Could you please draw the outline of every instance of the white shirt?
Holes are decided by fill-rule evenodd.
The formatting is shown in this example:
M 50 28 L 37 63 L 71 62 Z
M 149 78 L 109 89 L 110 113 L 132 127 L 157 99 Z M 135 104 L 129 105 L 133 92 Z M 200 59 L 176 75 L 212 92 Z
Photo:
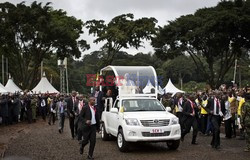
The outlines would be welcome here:
M 97 100 L 99 93 L 99 91 L 96 91 L 95 94 L 95 105 L 97 105 Z
M 181 97 L 178 101 L 178 108 L 179 112 L 182 112 L 183 110 L 182 106 L 183 102 L 183 98 Z
M 84 104 L 83 105 L 83 100 L 81 102 L 80 100 L 78 104 L 79 114 L 82 109 Z
M 41 103 L 41 107 L 44 107 L 46 104 L 44 99 L 42 99 Z
M 219 115 L 221 114 L 219 114 L 221 111 L 220 103 L 219 99 L 215 98 L 214 99 L 214 108 L 213 115 Z M 216 112 L 217 108 L 218 107 L 218 108 L 219 109 L 218 114 Z M 218 106 L 217 105 L 217 100 L 218 101 L 218 105 L 220 106 Z
M 232 117 L 231 112 L 230 105 L 229 101 L 226 101 L 225 104 L 225 111 L 224 120 L 227 120 Z
M 60 113 L 64 113 L 64 108 L 63 103 L 64 102 L 60 101 Z
M 90 106 L 91 114 L 92 114 L 91 125 L 97 124 L 96 123 L 95 114 L 95 110 L 91 107 Z

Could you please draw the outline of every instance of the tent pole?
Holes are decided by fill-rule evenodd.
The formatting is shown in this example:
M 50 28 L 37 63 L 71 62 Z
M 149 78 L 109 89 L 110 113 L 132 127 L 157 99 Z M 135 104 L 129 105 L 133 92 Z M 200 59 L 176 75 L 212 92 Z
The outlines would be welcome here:
M 41 79 L 43 76 L 43 61 L 41 61 Z
M 68 69 L 66 65 L 66 84 L 67 90 L 67 94 L 69 94 L 69 90 L 68 79 Z
M 8 77 L 8 59 L 8 58 L 6 58 L 6 74 L 7 76 L 6 76 L 8 80 L 9 75 Z
M 4 84 L 4 55 L 2 55 L 2 84 Z

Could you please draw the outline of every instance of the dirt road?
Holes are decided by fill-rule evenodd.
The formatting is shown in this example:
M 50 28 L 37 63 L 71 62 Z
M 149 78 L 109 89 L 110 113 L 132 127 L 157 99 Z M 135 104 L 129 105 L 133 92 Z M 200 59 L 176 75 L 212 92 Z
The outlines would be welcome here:
M 79 155 L 79 145 L 77 140 L 72 140 L 70 136 L 68 120 L 65 121 L 65 132 L 61 134 L 58 133 L 57 124 L 50 126 L 45 122 L 41 121 L 31 124 L 18 124 L 14 126 L 0 127 L 0 149 L 3 153 L 3 148 L 5 148 L 4 160 L 47 160 L 76 160 L 85 159 L 87 156 L 88 146 L 86 147 L 83 155 Z M 122 153 L 118 151 L 115 140 L 106 142 L 102 141 L 99 134 L 97 137 L 97 141 L 94 155 L 95 159 L 106 160 L 156 160 L 160 159 L 161 160 L 165 159 L 172 160 L 182 159 L 183 160 L 187 159 L 212 160 L 218 159 L 235 160 L 244 160 L 249 159 L 250 153 L 242 152 L 246 141 L 235 139 L 225 139 L 223 134 L 221 140 L 221 149 L 219 150 L 212 149 L 209 144 L 212 137 L 198 136 L 197 142 L 200 144 L 196 145 L 191 145 L 191 135 L 188 135 L 177 151 L 172 151 L 168 149 L 165 143 L 157 143 L 135 144 L 131 147 L 131 151 L 127 153 Z

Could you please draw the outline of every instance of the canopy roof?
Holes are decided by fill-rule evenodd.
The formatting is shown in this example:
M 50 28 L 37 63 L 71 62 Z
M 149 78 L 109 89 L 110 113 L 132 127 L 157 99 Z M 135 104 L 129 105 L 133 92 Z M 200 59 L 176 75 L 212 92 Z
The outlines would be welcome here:
M 157 76 L 155 70 L 152 66 L 108 66 L 102 69 L 101 68 L 100 75 L 102 76 L 111 75 L 115 77 L 111 77 L 114 82 L 113 85 L 118 87 L 118 95 L 121 96 L 145 96 L 145 94 L 143 91 L 147 85 L 150 81 L 151 87 L 151 89 L 154 89 L 154 92 L 146 92 L 147 96 L 157 96 L 157 91 L 156 87 L 157 81 Z M 103 77 L 103 78 L 105 82 L 105 77 Z
M 7 93 L 8 92 L 6 88 L 0 83 L 0 93 Z
M 180 90 L 174 86 L 170 79 L 169 80 L 167 84 L 164 89 L 164 92 L 167 93 L 175 94 L 178 93 L 186 93 L 184 91 Z
M 150 80 L 148 80 L 148 82 L 144 89 L 143 90 L 144 95 L 145 94 L 149 94 L 152 93 L 152 89 L 156 88 L 151 84 Z
M 7 84 L 5 86 L 6 90 L 11 93 L 19 92 L 23 91 L 14 83 L 12 78 L 9 78 Z
M 33 93 L 39 94 L 37 93 L 59 93 L 50 83 L 46 77 L 45 74 L 44 74 L 40 81 L 34 89 L 33 90 L 32 89 Z
M 158 92 L 160 95 L 164 95 L 164 90 L 160 87 L 162 86 L 158 85 Z

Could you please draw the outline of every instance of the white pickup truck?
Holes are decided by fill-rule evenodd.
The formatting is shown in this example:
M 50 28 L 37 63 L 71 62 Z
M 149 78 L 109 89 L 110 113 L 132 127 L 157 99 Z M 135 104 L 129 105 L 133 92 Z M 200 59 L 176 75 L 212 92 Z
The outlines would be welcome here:
M 117 145 L 120 151 L 124 152 L 128 150 L 129 142 L 138 142 L 142 141 L 147 142 L 167 142 L 167 146 L 171 149 L 176 150 L 179 146 L 181 133 L 180 128 L 179 122 L 177 117 L 165 110 L 163 106 L 156 98 L 142 97 L 129 97 L 124 98 L 119 98 L 115 101 L 114 105 L 110 108 L 111 104 L 107 105 L 102 115 L 101 136 L 103 140 L 108 140 L 111 135 L 117 138 Z
M 105 106 L 101 119 L 102 123 L 101 128 L 101 137 L 103 141 L 109 140 L 110 137 L 113 136 L 117 138 L 117 146 L 121 152 L 126 152 L 128 149 L 131 142 L 165 142 L 170 149 L 175 150 L 179 147 L 180 142 L 181 132 L 179 122 L 177 117 L 169 112 L 170 108 L 169 107 L 165 108 L 157 99 L 157 91 L 152 91 L 154 92 L 148 94 L 144 93 L 133 94 L 125 95 L 119 94 L 116 99 L 114 104 L 112 98 L 105 98 Z M 115 66 L 110 66 L 108 70 L 113 69 L 115 73 L 119 73 L 120 68 Z M 149 69 L 153 70 L 155 75 L 154 69 L 151 67 L 147 68 L 146 66 L 147 70 L 147 74 L 149 74 Z M 141 69 L 140 68 L 135 67 L 137 71 Z M 107 67 L 103 69 L 107 70 Z M 152 90 L 152 88 L 148 90 Z

